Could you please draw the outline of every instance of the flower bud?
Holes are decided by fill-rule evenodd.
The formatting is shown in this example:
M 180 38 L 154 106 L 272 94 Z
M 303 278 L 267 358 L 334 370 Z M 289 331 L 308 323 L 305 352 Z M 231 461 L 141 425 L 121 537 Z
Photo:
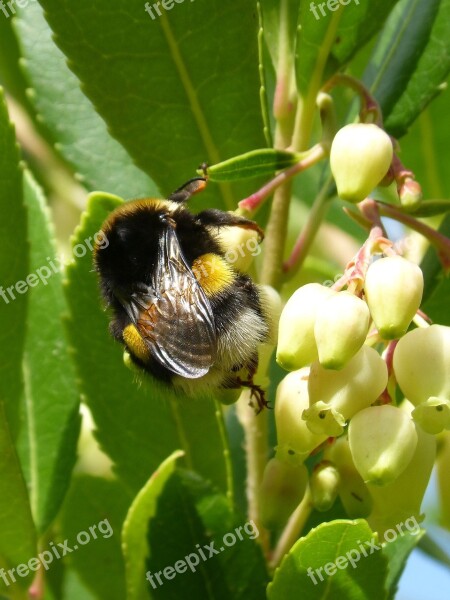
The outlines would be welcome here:
M 261 236 L 259 232 L 253 229 L 239 226 L 225 226 L 219 228 L 218 232 L 214 231 L 219 243 L 225 254 L 225 260 L 237 270 L 244 273 L 248 271 L 253 261 L 254 257 L 260 254 L 261 250 L 260 246 Z
M 339 371 L 324 369 L 317 360 L 311 365 L 308 383 L 308 389 L 311 407 L 303 412 L 303 419 L 307 421 L 308 428 L 315 433 L 324 433 L 328 435 L 335 436 L 342 433 L 345 422 L 357 412 L 371 405 L 385 389 L 388 381 L 388 373 L 386 363 L 373 348 L 363 345 L 357 354 Z
M 343 291 L 332 294 L 321 303 L 317 311 L 314 331 L 318 352 L 319 361 L 322 366 L 328 369 L 341 369 L 358 351 L 364 343 L 369 328 L 370 314 L 367 304 L 361 299 L 347 291 Z
M 281 526 L 285 523 L 302 499 L 305 492 L 308 480 L 308 472 L 304 464 L 293 465 L 282 461 L 277 458 L 272 458 L 267 464 L 264 472 L 261 486 L 259 491 L 260 507 L 260 515 L 263 525 L 268 528 L 276 528 Z
M 436 434 L 440 433 L 445 429 L 450 430 L 450 401 L 432 396 L 426 401 L 420 404 L 413 410 L 412 415 L 414 421 L 420 425 L 424 431 L 430 434 Z
M 409 414 L 395 406 L 389 405 L 369 407 L 359 412 L 351 419 L 348 430 L 348 437 L 353 459 L 356 467 L 361 476 L 366 483 L 383 486 L 395 481 L 406 468 L 411 460 L 417 444 L 417 435 L 415 426 Z
M 333 140 L 330 153 L 330 165 L 340 198 L 356 203 L 365 199 L 373 189 L 377 186 L 387 173 L 393 158 L 393 148 L 391 140 L 387 133 L 376 125 L 359 123 L 360 124 L 350 124 L 339 130 Z
M 416 426 L 417 438 L 416 449 L 409 464 L 400 476 L 392 483 L 382 487 L 369 484 L 368 488 L 373 499 L 373 509 L 367 520 L 373 531 L 377 531 L 380 535 L 388 529 L 394 528 L 399 524 L 403 523 L 409 531 L 418 532 L 418 524 L 422 519 L 420 512 L 421 504 L 429 481 L 436 456 L 436 437 L 426 433 Z
M 326 433 L 317 435 L 311 432 L 301 417 L 303 410 L 309 406 L 308 383 L 309 367 L 287 374 L 277 388 L 275 404 L 275 419 L 277 434 L 277 458 L 294 463 L 302 462 L 313 450 L 327 439 Z
M 418 265 L 400 256 L 390 256 L 374 261 L 368 269 L 364 286 L 366 299 L 372 317 L 381 336 L 386 339 L 395 339 L 404 335 L 409 326 L 421 303 L 424 283 L 422 271 Z
M 309 364 L 317 358 L 317 349 L 314 336 L 314 326 L 318 307 L 323 300 L 334 292 L 328 288 L 316 283 L 311 283 L 303 286 L 294 292 L 286 304 L 281 314 L 279 325 L 279 330 L 277 354 L 277 362 L 283 368 L 290 371 L 296 370 Z
M 450 327 L 439 325 L 431 325 L 430 327 L 414 329 L 401 338 L 395 348 L 393 362 L 394 372 L 398 383 L 403 393 L 413 404 L 417 406 L 432 397 L 443 399 L 450 401 Z
M 399 196 L 401 204 L 406 210 L 415 211 L 420 205 L 421 201 L 423 197 L 423 193 L 420 184 L 410 177 L 407 177 L 403 182 L 400 187 L 399 192 Z
M 321 512 L 329 510 L 333 505 L 337 497 L 340 479 L 339 472 L 333 464 L 327 461 L 324 461 L 314 467 L 310 480 L 310 486 L 312 503 L 315 509 Z
M 347 436 L 341 436 L 334 441 L 325 451 L 324 458 L 332 461 L 338 470 L 340 475 L 339 496 L 343 506 L 349 518 L 364 518 L 371 512 L 373 503 L 371 496 L 367 487 L 356 468 L 354 464 Z

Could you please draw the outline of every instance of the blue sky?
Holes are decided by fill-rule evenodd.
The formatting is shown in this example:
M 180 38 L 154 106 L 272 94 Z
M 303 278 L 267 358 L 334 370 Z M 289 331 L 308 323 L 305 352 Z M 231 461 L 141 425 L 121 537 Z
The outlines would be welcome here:
M 405 570 L 401 578 L 398 591 L 395 600 L 450 600 L 450 568 L 444 566 L 429 557 L 417 548 L 410 556 Z M 429 528 L 434 540 L 450 555 L 450 532 L 436 526 L 431 519 L 426 518 L 423 524 L 425 530 Z M 437 481 L 433 473 L 423 504 L 423 509 L 426 514 L 437 514 L 439 510 L 438 504 Z

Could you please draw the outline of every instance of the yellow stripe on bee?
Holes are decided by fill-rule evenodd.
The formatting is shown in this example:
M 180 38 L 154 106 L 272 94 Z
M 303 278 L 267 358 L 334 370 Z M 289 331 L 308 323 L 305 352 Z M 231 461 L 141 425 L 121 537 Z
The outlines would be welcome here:
M 125 343 L 132 353 L 134 355 L 138 358 L 144 362 L 148 361 L 150 354 L 149 350 L 144 341 L 140 335 L 135 325 L 131 324 L 124 328 L 123 333 L 123 338 Z
M 221 256 L 213 253 L 207 253 L 195 259 L 192 266 L 192 270 L 196 278 L 207 295 L 211 296 L 221 291 L 233 283 L 235 276 L 233 269 L 230 266 Z

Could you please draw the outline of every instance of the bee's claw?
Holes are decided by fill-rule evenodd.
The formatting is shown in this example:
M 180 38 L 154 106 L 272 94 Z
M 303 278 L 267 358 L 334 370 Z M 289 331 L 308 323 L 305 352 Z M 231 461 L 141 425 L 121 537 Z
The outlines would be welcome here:
M 249 406 L 255 409 L 255 415 L 259 414 L 264 408 L 270 409 L 272 408 L 269 403 L 265 396 L 265 391 L 258 385 L 254 383 L 252 379 L 244 381 L 238 378 L 238 382 L 240 386 L 250 388 L 250 399 Z M 252 400 L 254 399 L 256 400 L 256 407 Z

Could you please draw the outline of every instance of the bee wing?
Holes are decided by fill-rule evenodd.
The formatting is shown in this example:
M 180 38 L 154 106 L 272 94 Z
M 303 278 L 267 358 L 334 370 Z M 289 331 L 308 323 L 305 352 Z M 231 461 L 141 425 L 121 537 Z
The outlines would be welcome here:
M 202 288 L 185 260 L 174 229 L 169 225 L 161 237 L 153 283 L 153 288 L 145 292 L 136 292 L 131 299 L 132 308 L 130 314 L 140 334 L 148 346 L 154 358 L 173 373 L 192 379 L 200 377 L 208 372 L 215 359 L 216 347 L 216 330 L 211 306 Z

